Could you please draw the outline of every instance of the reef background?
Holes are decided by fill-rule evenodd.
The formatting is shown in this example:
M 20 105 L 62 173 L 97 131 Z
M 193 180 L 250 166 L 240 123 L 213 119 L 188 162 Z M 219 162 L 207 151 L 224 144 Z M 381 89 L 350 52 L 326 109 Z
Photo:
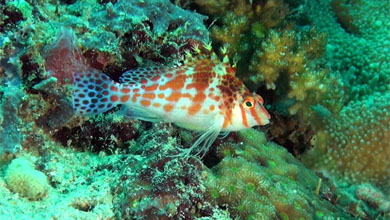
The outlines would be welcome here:
M 390 2 L 386 0 L 371 1 L 365 0 L 150 0 L 62 0 L 56 1 L 34 0 L 0 0 L 0 219 L 359 219 L 390 219 Z M 217 54 L 223 46 L 227 47 L 230 60 L 237 62 L 237 76 L 252 90 L 263 96 L 272 118 L 270 125 L 230 134 L 226 139 L 217 140 L 208 154 L 203 158 L 192 157 L 185 159 L 171 157 L 181 148 L 190 146 L 193 141 L 193 133 L 169 124 L 144 122 L 123 117 L 116 109 L 104 114 L 89 118 L 75 115 L 72 106 L 72 74 L 92 68 L 117 80 L 123 71 L 141 66 L 169 65 L 183 58 L 188 51 L 196 55 L 193 46 L 210 42 Z

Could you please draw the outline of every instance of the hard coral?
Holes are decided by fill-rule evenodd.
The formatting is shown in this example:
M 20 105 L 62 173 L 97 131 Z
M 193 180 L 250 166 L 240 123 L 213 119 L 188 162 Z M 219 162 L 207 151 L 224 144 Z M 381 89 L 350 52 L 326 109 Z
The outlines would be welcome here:
M 223 157 L 222 161 L 205 175 L 206 187 L 206 198 L 214 204 L 223 207 L 227 207 L 232 216 L 241 219 L 312 219 L 338 216 L 348 217 L 342 210 L 323 200 L 315 194 L 315 190 L 318 184 L 318 177 L 311 171 L 306 168 L 283 148 L 271 142 L 267 142 L 264 134 L 253 129 L 240 131 L 239 135 L 244 144 L 234 147 L 235 152 L 226 154 L 218 154 Z M 320 192 L 321 196 L 328 187 L 324 185 Z
M 304 160 L 305 164 L 315 169 L 325 169 L 333 175 L 350 183 L 369 182 L 388 192 L 390 188 L 390 126 L 390 111 L 389 113 L 390 105 L 390 94 L 380 96 L 372 96 L 360 101 L 351 102 L 340 111 L 339 115 L 330 118 L 326 126 L 316 134 L 316 138 L 313 142 L 315 147 L 305 155 Z
M 167 156 L 178 152 L 175 150 L 176 140 L 168 137 L 174 135 L 174 129 L 165 124 L 154 124 L 151 128 L 143 131 L 140 136 L 136 144 L 129 148 L 136 160 L 129 158 L 123 167 L 122 176 L 117 182 L 117 192 L 121 195 L 115 202 L 117 208 L 120 212 L 117 217 L 125 219 L 195 219 L 195 216 L 203 216 L 208 208 L 203 199 L 204 186 L 200 175 L 202 167 L 201 162 L 192 157 L 185 160 L 177 157 Z

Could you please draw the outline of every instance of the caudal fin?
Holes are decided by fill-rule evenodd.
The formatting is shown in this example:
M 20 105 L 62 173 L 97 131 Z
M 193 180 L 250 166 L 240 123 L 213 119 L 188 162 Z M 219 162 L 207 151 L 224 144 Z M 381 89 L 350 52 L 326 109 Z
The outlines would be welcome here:
M 106 75 L 93 69 L 89 69 L 88 72 L 84 73 L 75 74 L 74 79 L 75 87 L 73 99 L 73 107 L 78 114 L 85 115 L 90 115 L 102 113 L 107 111 L 111 109 L 120 103 L 118 94 L 120 85 L 112 80 Z

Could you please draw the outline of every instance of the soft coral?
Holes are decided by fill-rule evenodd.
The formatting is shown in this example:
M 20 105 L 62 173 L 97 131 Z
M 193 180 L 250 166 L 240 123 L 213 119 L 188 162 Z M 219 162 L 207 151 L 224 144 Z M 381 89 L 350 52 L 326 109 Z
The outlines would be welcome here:
M 62 84 L 67 83 L 73 83 L 73 75 L 77 73 L 84 72 L 87 67 L 85 64 L 84 58 L 80 50 L 76 44 L 76 37 L 72 29 L 66 28 L 61 28 L 56 41 L 46 50 L 45 59 L 45 64 L 46 70 L 50 71 L 52 76 L 57 78 L 58 83 Z

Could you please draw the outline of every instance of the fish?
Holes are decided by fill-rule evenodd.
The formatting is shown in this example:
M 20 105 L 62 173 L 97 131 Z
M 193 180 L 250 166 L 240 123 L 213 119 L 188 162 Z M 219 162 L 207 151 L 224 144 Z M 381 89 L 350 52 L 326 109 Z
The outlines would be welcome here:
M 186 57 L 183 62 L 170 66 L 157 66 L 140 67 L 124 72 L 117 83 L 108 76 L 96 70 L 91 70 L 84 73 L 75 74 L 74 79 L 75 86 L 73 100 L 73 107 L 78 115 L 93 115 L 106 112 L 119 105 L 121 113 L 128 117 L 153 122 L 161 122 L 173 123 L 182 128 L 198 132 L 198 137 L 191 147 L 183 150 L 182 155 L 189 155 L 193 151 L 197 156 L 201 153 L 205 154 L 219 135 L 234 131 L 250 128 L 254 126 L 270 124 L 270 115 L 264 106 L 264 100 L 260 95 L 250 92 L 240 79 L 236 77 L 236 66 L 230 64 L 227 54 L 227 49 L 223 48 L 221 52 L 223 56 L 222 62 L 212 50 L 210 45 L 205 45 L 206 52 L 196 47 L 192 48 L 199 55 L 193 56 L 191 52 L 187 52 Z

